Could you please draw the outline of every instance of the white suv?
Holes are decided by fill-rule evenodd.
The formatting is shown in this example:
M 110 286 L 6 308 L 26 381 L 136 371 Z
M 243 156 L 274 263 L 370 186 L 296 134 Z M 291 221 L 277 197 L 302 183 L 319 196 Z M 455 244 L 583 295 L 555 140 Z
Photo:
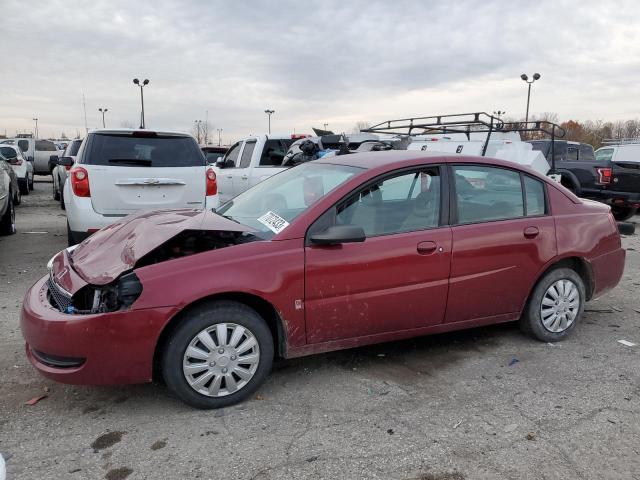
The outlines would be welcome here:
M 7 144 L 0 144 L 0 154 L 8 160 L 17 177 L 18 184 L 21 195 L 28 195 L 30 191 L 34 189 L 34 171 L 32 163 L 27 160 L 19 147 L 15 145 Z
M 76 244 L 96 231 L 135 211 L 174 208 L 216 208 L 218 204 L 216 176 L 213 167 L 207 167 L 205 159 L 193 137 L 183 133 L 124 129 L 114 130 L 100 129 L 89 133 L 79 149 L 75 163 L 64 186 L 63 194 L 67 215 L 68 239 L 69 245 Z M 69 158 L 64 157 L 58 161 L 60 165 L 72 164 Z

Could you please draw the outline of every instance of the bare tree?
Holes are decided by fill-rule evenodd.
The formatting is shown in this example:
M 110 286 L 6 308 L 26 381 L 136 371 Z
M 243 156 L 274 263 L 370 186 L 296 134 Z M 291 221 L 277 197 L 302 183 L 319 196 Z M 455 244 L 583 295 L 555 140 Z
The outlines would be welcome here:
M 361 130 L 366 129 L 371 127 L 370 123 L 366 121 L 357 121 L 352 130 L 352 133 L 359 133 Z
M 212 132 L 215 131 L 212 124 L 206 121 L 195 121 L 190 131 L 190 132 L 196 139 L 199 144 L 208 144 L 212 142 Z

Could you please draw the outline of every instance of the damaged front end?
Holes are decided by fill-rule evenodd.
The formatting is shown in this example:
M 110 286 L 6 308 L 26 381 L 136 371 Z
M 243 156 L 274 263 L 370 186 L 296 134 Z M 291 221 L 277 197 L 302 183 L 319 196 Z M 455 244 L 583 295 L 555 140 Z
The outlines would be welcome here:
M 82 287 L 73 295 L 56 283 L 54 276 L 50 275 L 47 286 L 47 298 L 51 306 L 66 314 L 91 314 L 112 312 L 129 308 L 141 294 L 143 289 L 142 284 L 134 272 L 130 272 L 119 277 L 115 282 L 102 286 L 86 285 Z
M 210 211 L 186 210 L 171 210 L 135 214 L 98 232 L 77 246 L 59 252 L 48 264 L 50 273 L 47 286 L 47 298 L 52 307 L 66 314 L 99 314 L 129 309 L 142 293 L 143 287 L 135 271 L 143 267 L 209 251 L 258 240 L 251 232 L 251 228 L 217 215 Z

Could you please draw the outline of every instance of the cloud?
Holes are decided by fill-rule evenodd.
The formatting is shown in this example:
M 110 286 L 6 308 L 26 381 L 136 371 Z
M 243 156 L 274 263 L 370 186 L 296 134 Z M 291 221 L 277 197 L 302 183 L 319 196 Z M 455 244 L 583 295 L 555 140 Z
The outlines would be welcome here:
M 640 33 L 633 22 L 640 12 L 637 2 L 597 2 L 529 1 L 386 2 L 382 1 L 318 2 L 286 1 L 227 2 L 219 1 L 172 1 L 150 2 L 103 1 L 86 2 L 34 1 L 27 10 L 20 1 L 4 0 L 3 17 L 17 20 L 4 23 L 0 55 L 12 61 L 0 76 L 0 131 L 31 130 L 34 115 L 40 119 L 40 131 L 47 135 L 73 134 L 84 129 L 82 94 L 86 97 L 88 127 L 100 125 L 99 107 L 108 107 L 107 125 L 118 126 L 124 122 L 139 122 L 139 90 L 130 82 L 135 76 L 152 80 L 144 92 L 148 126 L 157 128 L 187 130 L 208 111 L 211 124 L 224 130 L 225 139 L 266 130 L 265 108 L 275 108 L 274 131 L 306 131 L 327 121 L 334 130 L 349 130 L 356 120 L 377 121 L 405 116 L 501 109 L 516 117 L 523 115 L 527 88 L 518 75 L 539 71 L 543 78 L 533 86 L 531 112 L 557 111 L 561 118 L 626 119 L 640 115 L 638 104 L 631 101 L 640 69 Z

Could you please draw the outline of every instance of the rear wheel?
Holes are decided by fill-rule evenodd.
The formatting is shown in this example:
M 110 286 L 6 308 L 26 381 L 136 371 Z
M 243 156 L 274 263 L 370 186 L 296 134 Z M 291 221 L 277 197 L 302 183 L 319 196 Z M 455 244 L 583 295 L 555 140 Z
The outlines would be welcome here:
M 61 189 L 60 194 L 60 206 L 62 210 L 64 210 L 66 209 L 64 201 L 64 191 L 65 190 Z
M 615 206 L 611 206 L 612 213 L 614 217 L 618 221 L 624 221 L 629 219 L 636 214 L 638 209 L 636 207 L 624 206 L 617 206 L 613 205 Z
M 581 319 L 586 299 L 585 287 L 582 279 L 574 270 L 567 268 L 558 268 L 549 272 L 538 282 L 533 291 L 520 321 L 521 328 L 541 341 L 554 342 L 564 339 Z
M 68 246 L 72 246 L 78 243 L 73 233 L 70 228 L 68 221 L 67 223 L 67 232 Z
M 173 332 L 165 345 L 162 360 L 162 374 L 169 389 L 185 402 L 194 407 L 203 409 L 220 408 L 240 402 L 250 396 L 261 385 L 271 369 L 274 352 L 272 335 L 264 320 L 252 309 L 243 304 L 227 301 L 221 301 L 201 305 L 190 311 Z
M 31 173 L 30 177 L 29 175 L 28 185 L 28 189 L 32 191 L 34 190 L 34 180 L 33 173 Z
M 9 195 L 7 208 L 4 214 L 0 220 L 0 235 L 11 235 L 16 233 L 15 218 L 15 211 L 13 199 L 13 195 Z
M 20 205 L 21 203 L 21 197 L 22 195 L 21 190 L 19 187 L 14 193 L 14 205 Z
M 28 181 L 28 176 L 27 174 L 27 178 L 24 179 L 24 181 L 19 180 L 18 182 L 19 190 L 22 195 L 27 195 L 29 194 Z
M 57 188 L 55 179 L 54 177 L 53 184 L 53 188 L 52 186 L 53 194 L 53 199 L 57 201 L 58 200 L 60 200 L 60 193 L 58 188 Z

